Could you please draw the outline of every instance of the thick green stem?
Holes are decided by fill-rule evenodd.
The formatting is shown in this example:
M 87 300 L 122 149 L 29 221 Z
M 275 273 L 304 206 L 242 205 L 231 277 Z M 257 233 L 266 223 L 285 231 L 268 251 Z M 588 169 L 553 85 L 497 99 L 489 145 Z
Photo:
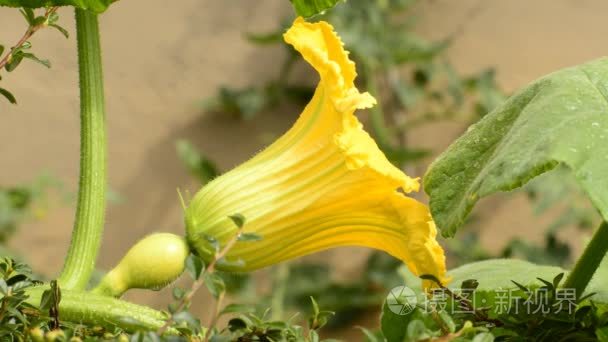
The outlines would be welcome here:
M 81 113 L 81 142 L 80 173 L 77 210 L 70 246 L 59 281 L 62 289 L 75 290 L 81 290 L 85 288 L 94 269 L 100 245 L 104 222 L 106 183 L 106 140 L 104 98 L 101 55 L 97 15 L 91 12 L 76 9 L 76 18 L 79 70 Z
M 576 294 L 578 297 L 582 296 L 586 288 L 601 262 L 608 251 L 608 222 L 603 222 L 594 234 L 591 240 L 578 260 L 563 286 L 565 288 L 574 289 Z
M 110 329 L 119 327 L 127 331 L 132 332 L 139 330 L 156 330 L 163 326 L 168 318 L 166 314 L 156 310 L 143 306 L 138 305 L 114 298 L 90 293 L 61 289 L 61 299 L 59 303 L 59 317 L 62 322 L 70 322 L 92 326 L 101 326 Z M 47 286 L 39 286 L 29 290 L 27 302 L 37 307 L 40 303 L 42 295 L 49 287 Z M 170 329 L 166 332 L 176 335 L 176 331 Z

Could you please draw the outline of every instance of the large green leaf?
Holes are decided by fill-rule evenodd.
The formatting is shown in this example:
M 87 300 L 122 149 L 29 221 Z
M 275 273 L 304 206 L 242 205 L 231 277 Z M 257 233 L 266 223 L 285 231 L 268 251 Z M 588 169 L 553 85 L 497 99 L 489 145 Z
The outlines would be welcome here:
M 496 297 L 496 290 L 512 290 L 517 288 L 513 281 L 530 288 L 538 287 L 544 285 L 538 278 L 550 281 L 558 274 L 563 273 L 567 276 L 569 272 L 559 267 L 534 264 L 526 261 L 514 259 L 491 259 L 464 265 L 449 271 L 448 275 L 452 277 L 449 287 L 454 289 L 458 289 L 463 281 L 470 279 L 476 279 L 479 284 L 475 292 L 478 304 L 482 302 L 486 305 L 492 305 Z M 595 293 L 592 298 L 595 302 L 608 303 L 608 257 L 605 257 L 584 294 Z
M 534 82 L 520 91 L 473 126 L 444 152 L 430 167 L 424 179 L 425 191 L 430 195 L 430 205 L 433 216 L 444 236 L 453 236 L 479 198 L 501 191 L 507 191 L 521 186 L 534 177 L 553 168 L 559 163 L 567 165 L 573 172 L 577 181 L 604 218 L 608 221 L 608 58 L 602 58 L 585 64 L 555 72 Z
M 531 290 L 537 289 L 545 284 L 537 278 L 545 280 L 552 283 L 556 276 L 563 273 L 560 285 L 569 273 L 560 267 L 540 265 L 517 259 L 493 259 L 467 264 L 449 271 L 448 275 L 452 278 L 448 286 L 453 291 L 467 297 L 477 309 L 484 308 L 490 318 L 497 318 L 506 311 L 516 298 L 524 298 L 528 296 L 513 281 Z M 434 317 L 424 311 L 424 302 L 425 298 L 420 280 L 404 266 L 398 270 L 405 284 L 417 294 L 419 307 L 411 313 L 401 315 L 394 313 L 385 302 L 381 319 L 381 329 L 388 342 L 395 342 L 409 341 L 407 334 L 422 321 L 428 330 L 432 331 L 437 328 L 437 318 L 444 320 L 442 316 Z M 590 299 L 596 303 L 608 303 L 608 257 L 605 257 L 584 294 L 595 293 Z M 446 305 L 446 312 L 455 313 L 459 308 L 453 307 L 454 303 L 446 298 L 442 300 Z M 473 292 L 462 292 L 463 288 L 474 288 L 469 285 L 463 286 L 463 281 L 471 285 L 470 279 L 474 279 L 478 282 Z M 436 298 L 440 303 L 442 297 Z
M 396 314 L 389 309 L 386 302 L 382 306 L 381 323 L 381 330 L 387 342 L 401 342 L 416 341 L 440 336 L 440 328 L 431 315 L 418 308 L 409 313 L 402 315 Z
M 0 6 L 33 8 L 38 8 L 56 6 L 71 6 L 99 13 L 105 11 L 110 4 L 116 0 L 0 0 Z
M 467 264 L 451 270 L 448 273 L 452 279 L 449 285 L 450 288 L 459 288 L 462 282 L 466 280 L 473 279 L 477 280 L 479 285 L 475 291 L 494 291 L 498 289 L 518 289 L 513 281 L 528 287 L 538 287 L 544 285 L 537 279 L 539 278 L 550 281 L 557 275 L 561 273 L 568 273 L 564 269 L 554 266 L 537 265 L 526 261 L 514 259 L 491 259 Z
M 323 12 L 328 9 L 333 7 L 342 0 L 290 0 L 292 4 L 297 15 L 307 18 Z

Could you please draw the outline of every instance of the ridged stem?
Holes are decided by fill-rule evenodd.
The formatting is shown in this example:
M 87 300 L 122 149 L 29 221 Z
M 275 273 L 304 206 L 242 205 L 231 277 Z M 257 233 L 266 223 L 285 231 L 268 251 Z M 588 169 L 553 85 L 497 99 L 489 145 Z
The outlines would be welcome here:
M 70 245 L 59 281 L 61 288 L 68 290 L 81 290 L 85 288 L 93 271 L 100 246 L 104 222 L 106 186 L 106 139 L 104 97 L 101 54 L 97 14 L 76 8 L 76 21 L 80 86 L 81 122 L 81 146 L 78 200 L 75 221 Z
M 61 289 L 61 299 L 59 303 L 59 320 L 92 326 L 101 326 L 110 329 L 118 327 L 129 332 L 133 332 L 139 330 L 156 330 L 163 326 L 168 318 L 166 314 L 148 307 L 142 306 L 111 297 L 84 292 Z M 49 287 L 47 286 L 38 286 L 27 291 L 29 297 L 26 302 L 37 307 L 40 303 L 42 295 Z M 171 334 L 176 334 L 176 330 L 170 329 L 167 332 Z

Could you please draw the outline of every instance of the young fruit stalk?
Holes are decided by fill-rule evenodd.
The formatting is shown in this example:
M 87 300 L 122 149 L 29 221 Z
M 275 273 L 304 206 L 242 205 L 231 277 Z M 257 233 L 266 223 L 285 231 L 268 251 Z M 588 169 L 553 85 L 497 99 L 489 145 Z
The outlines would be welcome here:
M 83 290 L 86 286 L 94 269 L 96 260 L 100 246 L 105 213 L 106 177 L 106 139 L 104 97 L 101 54 L 97 14 L 85 10 L 75 9 L 77 36 L 79 71 L 81 114 L 81 142 L 80 173 L 77 210 L 71 241 L 62 272 L 59 278 L 59 283 L 62 289 L 77 290 Z
M 62 290 L 59 304 L 60 320 L 93 326 L 99 326 L 111 329 L 118 327 L 128 332 L 133 332 L 143 330 L 155 330 L 164 325 L 168 317 L 165 313 L 153 309 L 114 298 L 80 291 Z M 48 290 L 48 286 L 37 286 L 28 291 L 28 297 L 27 302 L 35 306 L 39 305 L 44 291 Z M 166 333 L 173 334 L 178 334 L 175 330 L 170 329 Z
M 156 233 L 148 236 L 139 241 L 131 248 L 115 268 L 106 274 L 100 283 L 92 292 L 96 294 L 115 297 L 120 297 L 126 290 L 134 288 L 159 290 L 175 280 L 182 274 L 185 268 L 185 262 L 189 254 L 189 248 L 184 238 L 170 233 Z

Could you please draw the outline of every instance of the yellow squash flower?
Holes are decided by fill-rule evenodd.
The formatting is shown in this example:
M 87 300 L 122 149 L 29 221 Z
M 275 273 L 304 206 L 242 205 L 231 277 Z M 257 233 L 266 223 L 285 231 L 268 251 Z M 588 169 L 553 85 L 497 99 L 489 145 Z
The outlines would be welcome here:
M 325 22 L 309 23 L 298 17 L 284 36 L 285 41 L 293 46 L 319 73 L 320 81 L 312 99 L 291 129 L 275 142 L 250 160 L 209 183 L 196 194 L 186 210 L 187 237 L 191 245 L 205 259 L 212 258 L 214 251 L 209 242 L 209 235 L 224 244 L 234 236 L 237 228 L 228 216 L 239 213 L 246 218 L 244 232 L 251 232 L 262 236 L 262 240 L 254 242 L 239 242 L 229 251 L 220 267 L 230 271 L 249 271 L 322 250 L 340 246 L 363 246 L 382 250 L 404 261 L 410 270 L 417 275 L 429 274 L 445 282 L 445 257 L 442 249 L 436 240 L 436 229 L 426 205 L 402 194 L 420 189 L 418 180 L 410 178 L 390 163 L 353 113 L 357 109 L 369 108 L 377 102 L 369 93 L 360 93 L 354 85 L 356 75 L 355 66 L 332 26 Z

